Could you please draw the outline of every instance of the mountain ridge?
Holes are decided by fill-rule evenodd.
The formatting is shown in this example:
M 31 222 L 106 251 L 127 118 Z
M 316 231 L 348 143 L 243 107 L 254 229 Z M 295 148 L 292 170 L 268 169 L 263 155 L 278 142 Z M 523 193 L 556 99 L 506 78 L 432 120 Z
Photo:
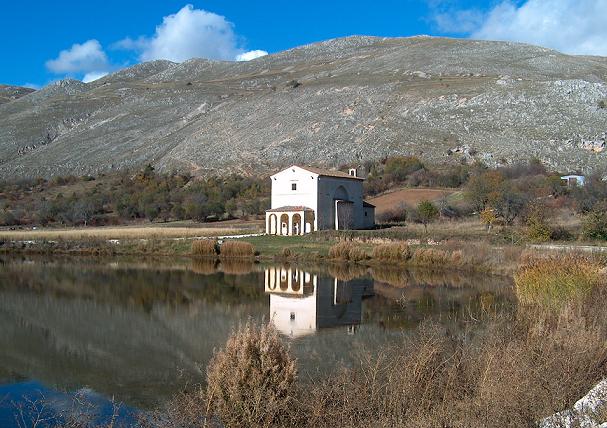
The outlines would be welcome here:
M 415 155 L 434 162 L 482 161 L 492 165 L 536 156 L 556 169 L 588 172 L 606 167 L 607 110 L 598 106 L 607 96 L 607 57 L 569 56 L 549 49 L 526 44 L 427 37 L 391 38 L 356 36 L 314 43 L 242 63 L 194 59 L 179 63 L 161 60 L 134 65 L 87 84 L 72 80 L 63 80 L 0 105 L 0 177 L 7 178 L 99 173 L 136 168 L 150 162 L 163 171 L 187 171 L 197 174 L 238 172 L 246 174 L 271 171 L 291 163 L 333 166 L 398 154 Z

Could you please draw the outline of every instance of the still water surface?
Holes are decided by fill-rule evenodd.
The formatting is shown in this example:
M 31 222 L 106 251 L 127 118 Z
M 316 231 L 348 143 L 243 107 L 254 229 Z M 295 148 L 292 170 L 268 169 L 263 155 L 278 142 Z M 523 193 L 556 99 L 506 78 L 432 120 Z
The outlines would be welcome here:
M 221 347 L 234 327 L 248 319 L 272 321 L 288 341 L 298 360 L 302 378 L 313 379 L 333 370 L 339 363 L 348 364 L 362 350 L 372 352 L 414 330 L 423 320 L 432 319 L 456 329 L 474 324 L 483 311 L 507 310 L 511 305 L 512 284 L 508 278 L 485 275 L 420 271 L 354 268 L 345 266 L 278 266 L 231 262 L 222 264 L 213 261 L 103 260 L 71 258 L 24 258 L 0 257 L 0 427 L 18 426 L 15 416 L 28 400 L 43 397 L 53 410 L 65 408 L 75 395 L 84 396 L 100 414 L 108 413 L 110 396 L 122 404 L 123 413 L 135 409 L 149 409 L 164 402 L 185 386 L 204 381 L 205 368 L 215 349 Z

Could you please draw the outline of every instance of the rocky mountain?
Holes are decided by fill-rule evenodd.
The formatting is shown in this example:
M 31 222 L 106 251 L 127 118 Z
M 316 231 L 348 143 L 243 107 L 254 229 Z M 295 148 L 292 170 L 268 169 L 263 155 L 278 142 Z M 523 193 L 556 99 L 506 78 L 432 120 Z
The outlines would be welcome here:
M 210 172 L 266 172 L 294 162 L 330 166 L 399 154 L 411 154 L 437 162 L 480 159 L 492 165 L 536 156 L 561 171 L 590 171 L 607 166 L 607 109 L 602 101 L 607 100 L 607 58 L 565 55 L 542 47 L 511 43 L 424 37 L 405 38 L 348 37 L 300 47 L 247 62 L 225 62 L 194 59 L 178 64 L 163 60 L 140 64 L 87 84 L 67 79 L 0 105 L 0 177 L 52 176 L 58 174 L 91 174 L 141 166 L 149 162 L 164 170 L 186 170 L 199 174 Z
M 23 87 L 3 85 L 0 84 L 0 105 L 17 99 L 30 93 L 35 91 L 34 89 Z

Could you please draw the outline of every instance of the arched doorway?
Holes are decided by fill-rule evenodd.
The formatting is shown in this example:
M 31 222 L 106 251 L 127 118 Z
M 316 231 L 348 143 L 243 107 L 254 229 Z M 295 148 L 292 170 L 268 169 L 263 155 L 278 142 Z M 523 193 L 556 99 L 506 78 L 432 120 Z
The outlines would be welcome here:
M 280 218 L 280 235 L 284 236 L 289 235 L 289 219 L 287 214 L 282 214 Z
M 344 186 L 339 186 L 334 193 L 332 212 L 333 222 L 333 228 L 341 230 L 349 229 L 353 227 L 354 214 L 353 211 L 353 203 L 350 202 L 348 193 Z
M 303 234 L 302 231 L 302 219 L 300 214 L 294 214 L 292 217 L 292 231 L 293 235 L 298 235 Z
M 271 235 L 276 235 L 277 233 L 277 218 L 276 214 L 270 214 L 268 218 L 267 233 Z

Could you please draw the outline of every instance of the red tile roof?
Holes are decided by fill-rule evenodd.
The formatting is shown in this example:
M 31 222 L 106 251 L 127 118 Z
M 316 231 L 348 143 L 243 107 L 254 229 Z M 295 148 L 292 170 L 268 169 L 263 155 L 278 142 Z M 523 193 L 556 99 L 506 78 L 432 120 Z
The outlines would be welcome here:
M 313 167 L 297 165 L 298 167 L 321 176 L 352 179 L 359 180 L 364 180 L 364 178 L 351 176 L 348 173 L 336 170 L 331 170 Z
M 304 206 L 285 206 L 276 208 L 266 210 L 266 212 L 292 212 L 309 211 L 313 211 L 312 209 Z

